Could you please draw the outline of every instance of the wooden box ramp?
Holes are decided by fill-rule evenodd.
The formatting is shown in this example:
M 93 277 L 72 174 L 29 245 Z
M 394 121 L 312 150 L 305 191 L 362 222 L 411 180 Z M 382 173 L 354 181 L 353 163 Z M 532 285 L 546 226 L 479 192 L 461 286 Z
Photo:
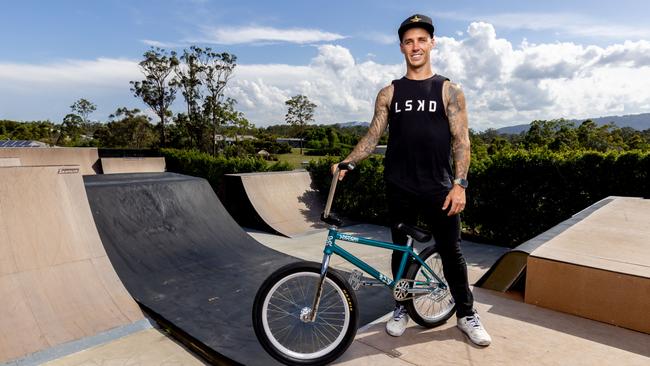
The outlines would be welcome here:
M 319 193 L 314 187 L 309 172 L 302 170 L 297 171 L 231 174 L 227 178 L 228 201 L 227 205 L 241 224 L 246 226 L 251 225 L 256 228 L 278 233 L 288 237 L 295 237 L 326 228 L 328 226 L 320 221 L 320 216 L 324 208 L 324 203 Z M 261 227 L 258 223 L 263 223 Z
M 53 356 L 72 352 L 101 341 L 149 326 L 140 310 L 123 286 L 113 269 L 100 240 L 91 213 L 78 166 L 43 166 L 39 167 L 1 167 L 0 173 L 0 315 L 0 363 L 27 364 Z
M 606 198 L 592 205 L 577 213 L 570 218 L 537 236 L 527 241 L 513 249 L 503 254 L 481 278 L 477 281 L 475 285 L 483 288 L 501 292 L 515 291 L 523 293 L 525 289 L 528 258 L 533 251 L 542 246 L 550 240 L 584 219 L 613 200 L 615 198 Z
M 0 167 L 6 167 L 21 166 L 21 162 L 19 158 L 13 157 L 4 157 L 0 158 Z
M 643 332 L 650 333 L 650 199 L 616 197 L 607 204 L 535 250 L 528 256 L 525 301 L 532 304 Z
M 215 359 L 224 358 L 246 365 L 268 365 L 277 364 L 263 349 L 254 334 L 251 315 L 254 297 L 261 283 L 276 269 L 297 259 L 273 250 L 259 243 L 243 231 L 227 212 L 206 180 L 173 173 L 141 173 L 136 174 L 98 175 L 84 177 L 89 200 L 100 235 L 116 271 L 131 294 L 158 321 L 189 348 Z M 362 288 L 357 293 L 361 311 L 361 324 L 366 324 L 389 312 L 393 304 L 389 293 L 382 288 Z
M 165 157 L 125 157 L 123 158 L 101 158 L 102 170 L 104 174 L 131 173 L 140 173 L 163 172 L 166 170 Z
M 27 166 L 56 165 L 78 165 L 82 175 L 93 175 L 101 172 L 99 164 L 98 148 L 65 148 L 57 147 L 55 148 L 0 148 L 0 158 L 19 158 L 22 165 Z

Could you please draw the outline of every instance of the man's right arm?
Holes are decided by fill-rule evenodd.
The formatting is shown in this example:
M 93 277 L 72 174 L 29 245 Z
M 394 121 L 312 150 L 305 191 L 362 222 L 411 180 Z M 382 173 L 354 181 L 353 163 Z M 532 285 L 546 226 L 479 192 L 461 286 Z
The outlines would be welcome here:
M 375 103 L 375 109 L 373 118 L 367 133 L 358 143 L 353 150 L 344 160 L 344 162 L 352 162 L 357 163 L 372 154 L 388 124 L 388 117 L 390 104 L 393 94 L 393 85 L 391 84 L 382 89 L 378 94 Z

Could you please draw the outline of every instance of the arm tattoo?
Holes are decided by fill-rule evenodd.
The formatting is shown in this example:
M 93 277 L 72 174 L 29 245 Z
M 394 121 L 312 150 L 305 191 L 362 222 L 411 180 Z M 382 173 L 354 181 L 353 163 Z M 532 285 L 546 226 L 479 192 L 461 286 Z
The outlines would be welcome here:
M 393 84 L 385 87 L 378 93 L 375 103 L 375 109 L 373 118 L 367 133 L 358 143 L 350 154 L 346 158 L 344 161 L 357 163 L 366 158 L 373 152 L 377 144 L 388 124 L 389 105 L 392 99 L 393 93 Z
M 455 178 L 460 178 L 467 179 L 470 162 L 470 142 L 468 128 L 468 120 L 465 97 L 460 87 L 452 82 L 447 82 L 442 90 L 446 91 L 446 112 L 449 122 L 450 129 L 452 137 L 452 153 L 455 169 Z

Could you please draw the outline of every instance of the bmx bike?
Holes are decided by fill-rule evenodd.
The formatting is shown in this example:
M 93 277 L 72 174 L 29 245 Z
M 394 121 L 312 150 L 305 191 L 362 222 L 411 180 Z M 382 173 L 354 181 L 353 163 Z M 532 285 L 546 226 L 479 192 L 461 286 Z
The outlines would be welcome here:
M 322 365 L 333 361 L 344 353 L 353 341 L 358 327 L 359 315 L 358 302 L 354 291 L 361 286 L 385 286 L 390 289 L 395 300 L 402 302 L 411 318 L 420 325 L 431 328 L 446 322 L 454 313 L 455 304 L 443 275 L 440 257 L 434 246 L 430 246 L 417 253 L 413 247 L 413 241 L 426 242 L 431 239 L 431 234 L 412 226 L 400 224 L 396 228 L 406 234 L 408 239 L 406 245 L 401 245 L 359 237 L 340 232 L 336 229 L 342 222 L 330 212 L 340 170 L 354 170 L 354 164 L 340 163 L 335 171 L 325 208 L 321 219 L 330 225 L 326 240 L 322 262 L 298 262 L 287 265 L 273 272 L 259 288 L 254 301 L 252 318 L 256 336 L 266 351 L 277 360 L 287 365 Z M 390 278 L 336 244 L 337 240 L 404 252 L 395 279 Z M 329 267 L 331 254 L 338 255 L 371 276 L 375 280 L 363 278 L 360 271 L 354 269 L 347 280 L 340 272 Z

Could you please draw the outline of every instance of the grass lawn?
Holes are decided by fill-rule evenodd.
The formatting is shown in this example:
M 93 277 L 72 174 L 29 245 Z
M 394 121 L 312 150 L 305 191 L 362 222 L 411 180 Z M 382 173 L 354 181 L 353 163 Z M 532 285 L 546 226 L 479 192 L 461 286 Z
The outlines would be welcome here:
M 298 169 L 303 168 L 302 162 L 307 162 L 311 160 L 318 160 L 324 157 L 322 156 L 314 156 L 300 155 L 300 148 L 292 148 L 292 152 L 288 154 L 279 154 L 275 156 L 280 160 L 278 161 L 285 161 L 289 163 L 294 169 Z M 271 165 L 275 162 L 269 160 L 268 164 Z M 306 149 L 303 149 L 304 153 Z

